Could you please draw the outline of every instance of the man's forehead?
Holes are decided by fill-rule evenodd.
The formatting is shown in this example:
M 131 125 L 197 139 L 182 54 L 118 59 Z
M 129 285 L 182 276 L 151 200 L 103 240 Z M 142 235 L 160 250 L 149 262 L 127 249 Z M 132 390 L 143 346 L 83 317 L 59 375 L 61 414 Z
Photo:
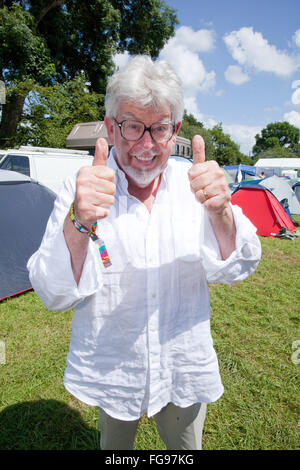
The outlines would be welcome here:
M 119 109 L 118 116 L 119 119 L 131 119 L 143 121 L 145 120 L 155 122 L 160 121 L 165 119 L 170 120 L 171 118 L 171 110 L 164 108 L 155 111 L 152 107 L 142 107 L 134 106 L 130 104 L 122 104 Z

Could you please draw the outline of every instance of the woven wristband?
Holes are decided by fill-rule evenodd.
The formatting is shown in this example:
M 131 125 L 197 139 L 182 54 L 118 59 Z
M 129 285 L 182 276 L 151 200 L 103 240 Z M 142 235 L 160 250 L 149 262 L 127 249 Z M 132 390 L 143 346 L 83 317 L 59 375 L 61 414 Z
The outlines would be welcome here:
M 102 240 L 98 237 L 96 233 L 97 227 L 97 222 L 95 222 L 92 226 L 92 230 L 90 231 L 76 219 L 74 212 L 74 202 L 72 202 L 69 212 L 70 218 L 74 226 L 79 232 L 84 233 L 85 233 L 97 244 L 100 256 L 102 260 L 103 264 L 105 268 L 109 267 L 112 264 L 108 255 L 106 247 L 103 240 Z

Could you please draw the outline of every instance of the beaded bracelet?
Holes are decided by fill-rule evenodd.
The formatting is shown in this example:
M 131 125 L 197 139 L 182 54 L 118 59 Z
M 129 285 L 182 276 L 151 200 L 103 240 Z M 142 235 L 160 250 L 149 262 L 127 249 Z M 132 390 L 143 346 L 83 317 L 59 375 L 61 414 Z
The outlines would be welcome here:
M 92 226 L 92 230 L 90 231 L 76 219 L 74 212 L 74 202 L 72 202 L 69 213 L 71 221 L 77 230 L 82 233 L 85 233 L 97 244 L 102 261 L 105 268 L 109 267 L 112 264 L 108 255 L 107 250 L 105 246 L 104 241 L 99 238 L 96 234 L 97 226 L 97 222 L 95 222 Z

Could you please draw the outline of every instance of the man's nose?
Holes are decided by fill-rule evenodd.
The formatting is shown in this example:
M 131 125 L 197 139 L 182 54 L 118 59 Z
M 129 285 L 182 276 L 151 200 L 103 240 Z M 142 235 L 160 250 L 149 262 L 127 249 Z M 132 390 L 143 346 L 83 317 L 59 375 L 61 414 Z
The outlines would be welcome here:
M 145 148 L 152 148 L 155 144 L 154 140 L 152 138 L 149 130 L 146 130 L 144 134 L 140 140 L 139 143 Z

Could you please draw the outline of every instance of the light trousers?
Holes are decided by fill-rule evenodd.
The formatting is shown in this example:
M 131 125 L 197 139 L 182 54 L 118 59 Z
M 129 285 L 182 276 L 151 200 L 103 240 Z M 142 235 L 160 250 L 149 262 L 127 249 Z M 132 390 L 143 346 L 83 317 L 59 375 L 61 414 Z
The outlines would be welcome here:
M 168 450 L 201 450 L 202 446 L 202 434 L 206 413 L 206 403 L 201 403 L 195 404 L 186 408 L 181 408 L 169 402 L 154 418 L 161 438 L 164 442 Z M 110 417 L 104 410 L 100 409 L 99 427 L 101 433 L 100 444 L 101 450 L 133 450 L 135 437 L 139 420 L 129 421 L 123 421 Z

